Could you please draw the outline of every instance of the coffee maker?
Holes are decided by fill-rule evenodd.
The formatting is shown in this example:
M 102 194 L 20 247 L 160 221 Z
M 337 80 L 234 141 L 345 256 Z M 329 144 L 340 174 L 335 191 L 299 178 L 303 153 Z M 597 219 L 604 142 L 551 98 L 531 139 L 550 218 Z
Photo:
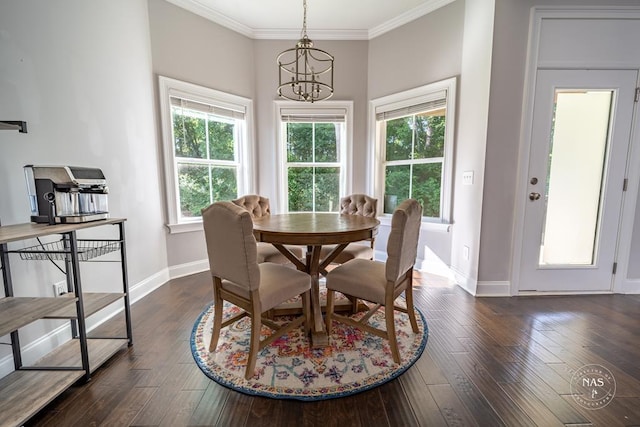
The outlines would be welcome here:
M 80 223 L 108 218 L 108 189 L 105 178 L 101 170 L 97 168 L 66 166 L 43 166 L 25 165 L 24 169 L 27 185 L 31 211 L 31 222 L 52 224 L 62 223 Z

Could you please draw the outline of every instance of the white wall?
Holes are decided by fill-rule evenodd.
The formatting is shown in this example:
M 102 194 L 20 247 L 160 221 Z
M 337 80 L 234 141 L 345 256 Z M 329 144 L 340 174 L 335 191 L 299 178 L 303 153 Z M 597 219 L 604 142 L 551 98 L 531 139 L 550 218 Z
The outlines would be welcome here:
M 455 173 L 453 229 L 451 256 L 451 267 L 460 285 L 474 295 L 477 285 L 482 211 L 488 117 L 494 20 L 494 0 L 466 0 L 462 54 L 462 66 L 459 105 L 459 119 L 457 123 L 456 164 Z M 473 185 L 462 185 L 462 174 L 466 171 L 473 171 Z
M 107 179 L 110 191 L 109 206 L 112 217 L 127 217 L 126 227 L 130 285 L 135 286 L 167 268 L 165 244 L 153 103 L 153 90 L 147 6 L 146 0 L 114 0 L 99 2 L 87 2 L 83 0 L 58 0 L 53 2 L 34 0 L 0 0 L 0 119 L 28 121 L 28 134 L 21 134 L 15 131 L 0 131 L 0 219 L 3 225 L 30 222 L 23 168 L 26 163 L 101 167 Z M 52 296 L 51 283 L 65 278 L 48 263 L 20 261 L 12 256 L 12 262 L 15 294 L 21 296 Z M 118 264 L 100 265 L 81 263 L 84 290 L 96 290 L 120 286 Z M 61 323 L 42 321 L 21 330 L 21 341 L 26 345 Z M 0 346 L 0 357 L 10 353 L 10 346 Z

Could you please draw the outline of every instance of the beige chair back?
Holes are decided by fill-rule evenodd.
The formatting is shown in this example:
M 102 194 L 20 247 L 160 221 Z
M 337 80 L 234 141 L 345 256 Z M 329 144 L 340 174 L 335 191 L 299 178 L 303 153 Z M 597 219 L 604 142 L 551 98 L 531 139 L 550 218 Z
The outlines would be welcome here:
M 245 208 L 251 214 L 252 218 L 259 218 L 263 216 L 270 215 L 270 203 L 268 198 L 258 195 L 245 195 L 237 199 L 231 201 L 237 205 Z
M 418 201 L 414 199 L 407 199 L 400 204 L 395 210 L 392 217 L 391 231 L 388 240 L 387 246 L 386 277 L 387 280 L 395 283 L 413 267 L 417 256 L 417 249 L 422 213 L 422 208 Z
M 340 199 L 340 214 L 358 215 L 375 218 L 377 215 L 377 199 L 364 194 L 351 194 L 353 195 L 346 196 Z
M 260 281 L 260 272 L 257 260 L 257 247 L 255 238 L 253 234 L 253 223 L 250 213 L 243 208 L 231 202 L 221 201 L 212 204 L 202 211 L 203 224 L 207 246 L 210 269 L 212 275 L 228 280 L 251 291 L 259 288 Z

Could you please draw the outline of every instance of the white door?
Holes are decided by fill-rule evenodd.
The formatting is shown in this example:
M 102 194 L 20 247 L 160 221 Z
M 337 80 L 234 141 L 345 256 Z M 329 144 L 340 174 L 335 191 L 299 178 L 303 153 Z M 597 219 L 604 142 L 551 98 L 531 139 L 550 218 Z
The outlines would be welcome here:
M 630 140 L 634 106 L 635 91 L 638 75 L 637 70 L 539 70 L 537 74 L 530 148 L 527 193 L 520 196 L 527 198 L 524 222 L 522 257 L 518 287 L 520 291 L 581 292 L 611 291 L 612 287 L 627 156 Z

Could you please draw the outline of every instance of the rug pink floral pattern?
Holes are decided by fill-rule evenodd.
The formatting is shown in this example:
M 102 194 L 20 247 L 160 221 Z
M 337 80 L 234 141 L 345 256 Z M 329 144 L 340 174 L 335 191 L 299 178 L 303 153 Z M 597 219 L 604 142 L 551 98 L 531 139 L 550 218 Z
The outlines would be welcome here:
M 378 386 L 400 375 L 414 363 L 423 352 L 428 336 L 428 329 L 421 313 L 416 309 L 420 332 L 414 335 L 407 315 L 396 311 L 396 325 L 402 364 L 397 365 L 393 361 L 388 343 L 383 339 L 335 321 L 330 338 L 330 346 L 310 348 L 308 337 L 303 334 L 302 328 L 295 329 L 266 347 L 259 355 L 254 376 L 246 381 L 244 375 L 249 345 L 250 319 L 246 317 L 222 330 L 217 349 L 210 354 L 208 348 L 212 333 L 213 305 L 209 305 L 200 315 L 193 328 L 191 339 L 192 353 L 197 364 L 208 377 L 225 386 L 244 393 L 268 397 L 304 400 L 317 400 L 335 398 L 363 391 Z M 370 325 L 384 329 L 385 321 L 384 312 L 381 308 L 369 320 Z M 225 302 L 223 317 L 228 318 L 238 313 L 241 309 Z M 265 326 L 261 332 L 263 337 L 269 335 L 271 330 Z M 274 320 L 284 322 L 288 318 L 284 316 Z M 358 313 L 353 317 L 360 317 L 364 313 Z

